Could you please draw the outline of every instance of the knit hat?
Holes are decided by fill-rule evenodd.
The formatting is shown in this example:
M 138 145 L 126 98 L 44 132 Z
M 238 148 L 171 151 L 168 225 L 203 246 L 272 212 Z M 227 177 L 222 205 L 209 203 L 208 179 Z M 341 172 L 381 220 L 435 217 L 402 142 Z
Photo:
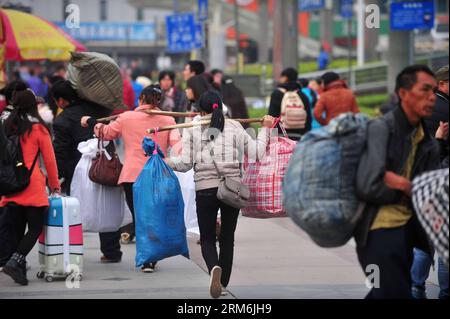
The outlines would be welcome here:
M 435 73 L 436 79 L 438 82 L 443 81 L 448 81 L 449 79 L 449 67 L 448 65 L 441 68 Z
M 333 72 L 328 72 L 324 74 L 323 73 L 322 78 L 323 82 L 325 86 L 326 86 L 332 82 L 340 79 L 340 77 L 337 73 Z
M 21 91 L 16 91 L 13 95 L 13 100 L 12 104 L 15 108 L 19 108 L 24 110 L 34 108 L 38 107 L 37 106 L 36 97 L 33 92 L 32 90 L 28 89 Z

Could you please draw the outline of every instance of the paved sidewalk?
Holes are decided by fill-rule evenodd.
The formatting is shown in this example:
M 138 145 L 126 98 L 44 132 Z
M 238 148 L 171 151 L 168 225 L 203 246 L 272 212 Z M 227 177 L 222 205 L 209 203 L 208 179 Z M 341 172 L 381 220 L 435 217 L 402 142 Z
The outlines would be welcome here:
M 228 290 L 232 293 L 224 299 L 362 299 L 369 292 L 365 285 L 365 279 L 357 260 L 354 245 L 350 243 L 343 247 L 332 249 L 323 249 L 314 244 L 305 233 L 288 218 L 283 218 L 260 220 L 240 216 L 236 233 L 234 266 Z M 29 256 L 29 262 L 32 268 L 28 273 L 30 284 L 26 287 L 19 286 L 4 274 L 0 272 L 0 298 L 107 298 L 124 299 L 141 298 L 164 299 L 209 299 L 209 279 L 197 240 L 198 236 L 191 233 L 188 237 L 191 260 L 180 256 L 169 258 L 158 263 L 156 271 L 151 274 L 144 274 L 134 268 L 135 244 L 121 246 L 124 253 L 122 262 L 118 264 L 101 264 L 99 260 L 100 256 L 98 235 L 86 233 L 83 279 L 79 289 L 67 289 L 64 280 L 48 283 L 35 277 L 38 270 L 37 245 Z M 429 298 L 437 298 L 439 288 L 434 284 L 429 282 L 428 293 Z
M 28 272 L 29 285 L 25 287 L 17 285 L 5 273 L 0 273 L 0 298 L 86 298 L 91 299 L 100 298 L 131 299 L 135 298 L 168 299 L 200 299 L 209 298 L 209 276 L 190 260 L 180 256 L 167 259 L 159 262 L 154 273 L 146 274 L 134 269 L 135 244 L 122 246 L 123 256 L 122 262 L 117 264 L 103 264 L 99 262 L 100 255 L 98 234 L 84 233 L 85 247 L 83 279 L 80 283 L 80 288 L 67 289 L 65 280 L 56 281 L 48 283 L 41 279 L 36 279 L 36 274 L 39 270 L 37 244 L 30 254 L 28 260 L 31 268 Z

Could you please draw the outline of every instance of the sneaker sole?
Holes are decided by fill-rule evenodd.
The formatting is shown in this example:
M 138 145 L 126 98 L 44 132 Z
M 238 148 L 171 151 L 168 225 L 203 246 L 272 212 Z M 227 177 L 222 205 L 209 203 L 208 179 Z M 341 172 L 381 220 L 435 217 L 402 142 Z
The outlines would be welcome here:
M 142 269 L 140 270 L 144 273 L 153 273 L 154 271 L 155 270 L 151 269 L 145 268 L 147 269 Z
M 11 277 L 14 281 L 14 282 L 24 286 L 28 285 L 28 280 L 24 280 L 18 279 L 16 275 L 17 275 L 16 272 L 10 270 L 9 268 L 5 267 L 4 266 L 3 271 L 4 273 Z
M 132 237 L 131 238 L 130 234 L 126 233 L 122 233 L 121 236 L 120 243 L 124 245 L 126 245 L 130 244 L 134 242 L 135 238 L 134 236 Z
M 212 269 L 211 273 L 210 284 L 210 295 L 215 299 L 216 299 L 220 297 L 222 292 L 221 281 L 220 282 L 221 278 L 222 271 L 221 267 L 217 266 L 216 266 Z
M 100 262 L 103 264 L 108 264 L 119 263 L 122 261 L 120 260 L 116 260 L 118 261 L 113 260 L 112 262 L 112 260 L 108 261 L 101 260 Z

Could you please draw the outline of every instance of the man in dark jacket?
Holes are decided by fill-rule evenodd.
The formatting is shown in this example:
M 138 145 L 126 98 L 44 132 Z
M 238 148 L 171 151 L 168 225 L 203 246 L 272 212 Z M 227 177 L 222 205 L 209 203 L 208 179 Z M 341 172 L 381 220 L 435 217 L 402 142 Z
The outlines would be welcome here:
M 413 260 L 413 247 L 417 247 L 429 252 L 429 244 L 425 233 L 419 224 L 411 202 L 411 180 L 421 173 L 439 168 L 439 148 L 435 140 L 428 132 L 424 119 L 432 114 L 436 98 L 434 93 L 437 83 L 433 73 L 428 67 L 417 65 L 405 68 L 397 77 L 396 92 L 400 99 L 399 107 L 380 118 L 369 123 L 366 149 L 362 156 L 357 174 L 357 193 L 367 204 L 365 211 L 355 233 L 358 258 L 364 272 L 368 275 L 378 277 L 367 298 L 411 298 L 411 276 L 410 271 Z
M 438 88 L 435 93 L 436 95 L 436 102 L 434 107 L 432 116 L 424 120 L 432 137 L 436 137 L 441 147 L 441 168 L 448 168 L 448 156 L 449 152 L 448 137 L 449 107 L 449 67 L 445 66 L 436 72 L 436 79 L 438 83 Z M 415 299 L 426 299 L 426 280 L 428 277 L 433 260 L 434 250 L 430 254 L 417 248 L 414 251 L 414 262 L 411 270 L 412 278 L 412 294 Z M 440 258 L 438 260 L 438 275 L 440 290 L 439 299 L 447 299 L 449 295 L 449 286 L 448 269 Z M 436 134 L 440 126 L 444 127 L 442 133 Z M 444 132 L 446 129 L 446 135 Z
M 111 111 L 94 103 L 79 99 L 77 94 L 68 81 L 61 81 L 52 86 L 52 95 L 59 107 L 65 110 L 56 117 L 53 125 L 54 133 L 54 147 L 59 173 L 59 177 L 65 179 L 63 188 L 70 196 L 70 186 L 75 169 L 81 157 L 81 153 L 77 149 L 79 143 L 93 138 L 93 130 L 89 128 L 84 128 L 80 126 L 81 117 L 86 116 L 97 118 L 105 117 L 111 114 Z
M 63 186 L 68 195 L 70 195 L 70 186 L 75 169 L 81 157 L 81 153 L 77 149 L 80 142 L 86 141 L 94 137 L 93 129 L 89 127 L 85 128 L 80 125 L 82 116 L 89 116 L 96 119 L 109 116 L 111 111 L 94 103 L 79 99 L 77 93 L 72 87 L 69 81 L 61 81 L 53 85 L 51 91 L 51 95 L 58 106 L 63 109 L 63 112 L 57 116 L 53 124 L 54 134 L 54 148 L 56 159 L 58 165 L 59 177 L 65 179 Z M 120 231 L 107 233 L 100 233 L 101 250 L 104 255 L 101 259 L 102 262 L 120 262 L 122 255 L 120 248 Z
M 449 66 L 445 66 L 436 72 L 436 79 L 438 83 L 438 88 L 436 91 L 436 97 L 437 97 L 432 116 L 424 120 L 432 136 L 435 136 L 436 132 L 440 125 L 440 122 L 447 123 L 449 122 Z
M 297 92 L 304 105 L 307 115 L 306 124 L 304 129 L 294 129 L 286 130 L 288 135 L 290 139 L 295 140 L 300 140 L 302 136 L 311 130 L 312 122 L 312 114 L 310 105 L 308 97 L 301 91 L 302 87 L 298 82 L 298 72 L 292 68 L 288 68 L 282 71 L 280 79 L 280 83 L 275 91 L 274 90 L 271 96 L 270 104 L 269 108 L 268 115 L 275 117 L 280 117 L 281 113 L 282 102 L 284 95 L 283 91 L 293 91 Z

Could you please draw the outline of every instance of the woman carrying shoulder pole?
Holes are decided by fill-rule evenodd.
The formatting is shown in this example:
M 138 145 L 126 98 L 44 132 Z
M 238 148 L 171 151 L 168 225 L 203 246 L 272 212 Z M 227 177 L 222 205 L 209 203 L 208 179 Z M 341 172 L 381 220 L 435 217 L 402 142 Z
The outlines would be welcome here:
M 159 106 L 161 99 L 161 88 L 157 85 L 150 85 L 142 90 L 139 100 L 139 107 L 135 110 L 122 113 L 116 120 L 107 125 L 99 123 L 94 119 L 89 117 L 83 117 L 81 120 L 81 126 L 94 126 L 94 132 L 98 137 L 101 133 L 104 140 L 110 141 L 122 137 L 124 142 L 125 153 L 125 157 L 121 173 L 118 184 L 123 186 L 126 198 L 127 204 L 132 214 L 133 220 L 133 224 L 128 227 L 127 233 L 121 234 L 128 242 L 132 241 L 135 235 L 135 220 L 133 200 L 133 184 L 142 170 L 147 160 L 142 149 L 142 141 L 146 134 L 146 129 L 153 126 L 157 127 L 165 125 L 176 125 L 175 121 L 173 117 L 158 115 L 150 115 L 142 111 L 150 109 L 155 110 L 159 110 Z M 174 147 L 180 140 L 180 136 L 177 130 L 159 133 L 155 138 L 155 142 L 159 145 L 164 154 L 167 154 L 168 147 Z M 156 263 L 149 263 L 142 266 L 142 272 L 153 272 Z
M 201 96 L 197 103 L 202 115 L 201 120 L 211 120 L 210 125 L 196 126 L 185 130 L 182 139 L 182 154 L 178 157 L 165 158 L 168 165 L 177 171 L 185 172 L 194 167 L 195 175 L 196 201 L 197 215 L 200 232 L 200 241 L 202 254 L 211 276 L 210 293 L 213 298 L 219 298 L 223 288 L 227 287 L 231 276 L 234 250 L 234 235 L 240 210 L 229 206 L 217 199 L 217 193 L 220 181 L 219 174 L 211 158 L 211 153 L 220 173 L 224 177 L 240 180 L 241 176 L 240 164 L 242 159 L 242 154 L 252 157 L 257 156 L 262 158 L 268 141 L 270 129 L 274 122 L 274 118 L 270 116 L 265 116 L 262 123 L 263 127 L 256 141 L 251 138 L 243 128 L 241 124 L 233 120 L 225 120 L 222 108 L 222 101 L 219 95 L 213 91 L 208 91 Z M 216 219 L 219 208 L 221 212 L 221 229 L 219 239 L 220 253 L 217 252 L 216 243 Z

